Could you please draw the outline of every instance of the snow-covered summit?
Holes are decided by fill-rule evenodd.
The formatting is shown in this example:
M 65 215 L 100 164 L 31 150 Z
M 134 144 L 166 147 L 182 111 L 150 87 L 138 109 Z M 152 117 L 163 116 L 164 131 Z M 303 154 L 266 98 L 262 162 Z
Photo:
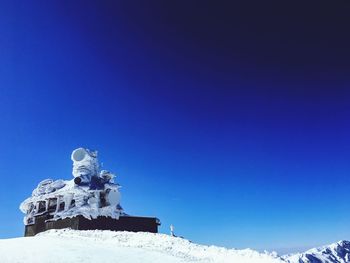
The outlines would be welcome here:
M 185 239 L 174 237 L 167 235 L 142 232 L 121 232 L 94 230 L 87 231 L 66 230 L 52 230 L 41 233 L 33 237 L 19 238 L 4 240 L 0 240 L 0 253 L 2 263 L 11 263 L 15 262 L 38 263 L 44 262 L 57 263 L 83 262 L 85 263 L 94 262 L 148 263 L 154 262 L 165 263 L 195 262 L 200 263 L 206 263 L 213 262 L 224 263 L 228 262 L 237 263 L 284 263 L 281 259 L 277 258 L 275 254 L 262 253 L 249 249 L 242 250 L 228 249 L 222 247 L 199 245 L 191 242 Z
M 312 249 L 304 253 L 280 257 L 275 253 L 262 253 L 249 249 L 240 250 L 214 246 L 201 245 L 193 243 L 188 240 L 167 235 L 142 232 L 120 232 L 95 230 L 83 231 L 64 229 L 62 230 L 50 230 L 31 237 L 8 239 L 0 240 L 0 247 L 1 263 L 12 263 L 16 262 L 37 263 L 47 262 L 54 263 L 67 263 L 76 262 L 93 263 L 97 262 L 146 263 L 178 263 L 193 262 L 202 263 L 254 263 L 349 263 L 350 241 L 342 241 L 320 248 Z
M 350 262 L 350 242 L 343 240 L 330 245 L 311 249 L 303 253 L 299 253 L 289 256 L 282 257 L 288 262 L 291 263 L 345 263 Z

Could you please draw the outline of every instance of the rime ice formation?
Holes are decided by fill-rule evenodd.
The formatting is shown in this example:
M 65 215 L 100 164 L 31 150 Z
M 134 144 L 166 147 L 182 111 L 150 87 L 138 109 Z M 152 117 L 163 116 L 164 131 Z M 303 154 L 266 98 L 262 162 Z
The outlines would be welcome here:
M 32 191 L 32 196 L 25 200 L 20 206 L 20 210 L 25 213 L 24 224 L 29 225 L 35 223 L 35 217 L 48 212 L 50 220 L 56 220 L 81 215 L 88 219 L 95 218 L 99 216 L 106 216 L 118 219 L 120 215 L 125 215 L 120 203 L 121 196 L 119 191 L 120 185 L 114 182 L 115 175 L 105 170 L 100 170 L 97 155 L 97 151 L 93 151 L 83 148 L 78 148 L 72 152 L 71 158 L 73 162 L 73 170 L 72 172 L 74 179 L 68 181 L 47 179 L 40 182 L 37 187 Z

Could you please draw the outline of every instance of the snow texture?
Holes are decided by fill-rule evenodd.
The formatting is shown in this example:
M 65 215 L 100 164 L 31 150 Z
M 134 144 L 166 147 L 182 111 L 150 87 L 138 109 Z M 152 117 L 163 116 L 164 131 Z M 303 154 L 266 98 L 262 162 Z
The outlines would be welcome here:
M 99 230 L 89 231 L 66 230 L 52 230 L 41 233 L 33 237 L 17 238 L 4 240 L 0 240 L 0 254 L 2 263 L 12 263 L 16 262 L 37 263 L 47 262 L 54 263 L 65 263 L 76 262 L 93 263 L 100 262 L 107 263 L 112 262 L 131 263 L 157 263 L 172 263 L 189 262 L 206 263 L 213 262 L 224 263 L 228 262 L 239 263 L 284 263 L 286 262 L 276 257 L 276 254 L 260 253 L 250 249 L 241 250 L 227 249 L 222 247 L 199 245 L 184 239 L 163 234 L 122 232 L 104 231 Z
M 39 234 L 33 237 L 26 237 L 0 240 L 0 263 L 9 263 L 21 262 L 30 263 L 67 263 L 76 262 L 93 263 L 100 262 L 107 263 L 112 262 L 131 263 L 186 263 L 209 263 L 213 262 L 220 263 L 350 263 L 350 241 L 341 241 L 324 247 L 313 249 L 303 253 L 279 257 L 276 253 L 262 253 L 249 249 L 239 250 L 213 246 L 200 245 L 193 243 L 188 240 L 163 234 L 157 234 L 141 232 L 136 233 L 130 232 L 120 232 L 96 230 L 83 231 L 64 229 L 62 230 L 50 230 Z
M 339 241 L 339 242 L 326 246 L 309 250 L 304 253 L 300 253 L 288 256 L 283 257 L 287 262 L 292 263 L 345 263 L 350 262 L 350 241 Z

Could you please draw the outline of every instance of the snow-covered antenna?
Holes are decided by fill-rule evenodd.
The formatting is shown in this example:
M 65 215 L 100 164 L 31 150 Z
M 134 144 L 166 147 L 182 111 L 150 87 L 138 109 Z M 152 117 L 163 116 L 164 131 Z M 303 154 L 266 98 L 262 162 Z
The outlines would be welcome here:
M 90 179 L 93 177 L 98 175 L 99 169 L 99 163 L 97 157 L 97 151 L 92 151 L 88 149 L 80 147 L 74 150 L 71 155 L 71 159 L 73 162 L 73 169 L 72 173 L 75 178 L 74 181 L 77 184 L 83 183 L 87 183 L 92 180 Z
M 170 228 L 170 234 L 171 236 L 175 236 L 174 231 L 174 227 L 171 223 Z

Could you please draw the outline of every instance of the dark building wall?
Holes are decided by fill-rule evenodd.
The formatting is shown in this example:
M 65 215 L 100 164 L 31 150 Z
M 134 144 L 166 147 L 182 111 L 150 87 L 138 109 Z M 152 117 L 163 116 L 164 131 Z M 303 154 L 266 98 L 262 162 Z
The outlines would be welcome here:
M 35 219 L 35 223 L 31 225 L 26 225 L 25 228 L 25 236 L 33 236 L 38 233 L 46 230 L 47 228 L 46 229 L 47 222 L 45 221 L 49 219 L 49 216 L 46 214 L 42 214 L 44 215 L 36 216 Z
M 68 218 L 63 220 L 51 221 L 46 222 L 46 224 L 45 229 L 40 232 L 45 231 L 51 229 L 59 229 L 70 228 L 76 230 L 80 229 L 79 228 L 79 218 L 75 217 L 73 218 Z
M 122 231 L 141 232 L 145 232 L 158 233 L 159 220 L 156 218 L 144 217 L 122 216 L 118 219 L 114 219 L 109 217 L 99 217 L 91 220 L 87 219 L 82 216 L 77 216 L 72 218 L 68 218 L 55 221 L 50 221 L 44 222 L 49 218 L 45 215 L 35 217 L 35 224 L 31 225 L 27 225 L 25 228 L 25 236 L 33 236 L 41 232 L 51 229 L 58 229 L 69 228 L 79 230 L 103 230 Z
M 118 219 L 120 220 L 113 219 L 109 217 L 99 217 L 93 220 L 89 220 L 83 217 L 79 217 L 79 225 L 78 230 L 89 230 L 93 229 L 108 230 L 120 231 L 143 232 L 147 232 L 158 233 L 158 227 L 157 218 L 138 217 L 134 217 L 122 216 Z

